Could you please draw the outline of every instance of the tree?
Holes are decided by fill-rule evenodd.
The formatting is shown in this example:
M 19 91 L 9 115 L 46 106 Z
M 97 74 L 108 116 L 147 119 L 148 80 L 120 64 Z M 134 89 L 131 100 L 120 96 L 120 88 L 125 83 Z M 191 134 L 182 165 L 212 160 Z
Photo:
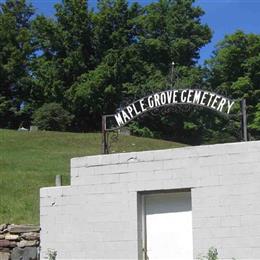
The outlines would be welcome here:
M 102 114 L 114 113 L 117 108 L 143 95 L 171 87 L 167 79 L 170 62 L 175 61 L 182 80 L 182 86 L 188 87 L 203 83 L 203 70 L 196 66 L 200 48 L 210 40 L 211 34 L 209 27 L 201 23 L 200 18 L 203 14 L 201 8 L 194 6 L 194 0 L 161 0 L 143 7 L 136 3 L 129 5 L 127 0 L 100 0 L 96 11 L 89 11 L 87 0 L 64 0 L 59 4 L 55 5 L 56 9 L 55 19 L 42 16 L 37 16 L 30 25 L 32 46 L 35 46 L 33 58 L 27 68 L 29 74 L 30 84 L 28 84 L 30 97 L 26 101 L 32 111 L 47 103 L 56 102 L 75 115 L 72 125 L 73 129 L 83 131 L 100 129 L 101 119 Z M 180 132 L 188 137 L 192 129 L 198 132 L 192 116 L 186 120 L 177 118 L 176 113 L 163 118 L 159 123 L 147 125 L 154 131 L 161 131 L 158 127 L 161 123 L 169 134 Z M 10 104 L 2 102 L 0 109 L 7 109 Z M 149 122 L 149 114 L 147 119 L 140 119 L 140 122 Z
M 231 98 L 238 99 L 246 98 L 248 109 L 247 111 L 248 115 L 248 124 L 250 132 L 254 138 L 260 135 L 260 129 L 258 121 L 259 115 L 259 109 L 260 91 L 259 87 L 260 81 L 260 35 L 251 34 L 247 34 L 241 31 L 238 31 L 233 34 L 226 36 L 225 39 L 218 44 L 213 56 L 207 63 L 209 71 L 208 79 L 210 84 L 215 91 L 223 92 Z
M 94 67 L 95 63 L 92 42 L 93 40 L 91 14 L 88 10 L 87 0 L 80 1 L 76 0 L 65 0 L 61 3 L 55 5 L 56 11 L 56 19 L 47 18 L 43 16 L 38 16 L 33 23 L 33 28 L 34 40 L 37 45 L 38 51 L 38 55 L 34 62 L 34 87 L 39 95 L 34 99 L 38 99 L 38 106 L 46 102 L 57 102 L 63 104 L 64 107 L 68 106 L 65 93 L 77 79 L 80 75 Z
M 155 74 L 153 69 L 151 74 L 144 77 L 147 82 L 153 81 L 159 87 L 156 89 L 173 87 L 166 80 L 170 70 L 170 64 L 174 61 L 179 79 L 178 86 L 184 88 L 205 87 L 205 83 L 203 80 L 203 69 L 196 65 L 200 48 L 210 41 L 211 36 L 211 32 L 208 26 L 202 24 L 200 18 L 204 13 L 202 9 L 193 5 L 194 1 L 188 0 L 161 0 L 144 7 L 144 15 L 137 17 L 137 22 L 139 30 L 138 39 L 138 45 L 140 49 L 139 56 L 148 64 L 153 67 L 158 71 L 157 75 L 161 74 L 160 78 L 157 78 L 157 82 L 153 80 Z M 163 116 L 159 115 L 152 121 L 148 116 L 144 123 L 149 125 L 149 127 L 158 133 L 160 137 L 172 138 L 189 143 L 200 143 L 199 137 L 203 128 L 202 124 L 198 119 L 198 112 L 179 112 L 170 112 Z M 149 86 L 145 86 L 146 94 L 153 90 Z M 140 84 L 133 83 L 136 87 L 137 93 L 140 88 Z M 163 85 L 157 84 L 159 80 Z
M 201 9 L 193 6 L 193 1 L 161 1 L 149 5 L 143 8 L 137 4 L 129 6 L 125 0 L 103 0 L 99 2 L 98 12 L 94 14 L 93 19 L 96 51 L 99 64 L 94 70 L 84 73 L 74 85 L 69 94 L 72 101 L 81 118 L 96 118 L 91 120 L 86 125 L 95 125 L 95 129 L 100 127 L 101 114 L 114 113 L 117 108 L 124 105 L 134 99 L 154 91 L 158 91 L 170 87 L 167 83 L 167 77 L 172 60 L 176 61 L 186 87 L 201 83 L 203 78 L 202 70 L 195 65 L 199 49 L 210 40 L 211 34 L 208 26 L 200 24 L 200 16 L 204 13 Z M 158 131 L 158 122 L 153 125 L 148 125 Z M 187 29 L 183 33 L 183 26 Z M 173 120 L 177 123 L 175 117 Z
M 39 129 L 43 130 L 47 130 L 64 131 L 70 126 L 73 116 L 67 111 L 63 109 L 61 105 L 56 103 L 46 103 L 41 107 L 34 112 L 33 117 L 33 124 L 39 127 Z
M 93 15 L 94 40 L 96 63 L 95 68 L 82 74 L 69 90 L 66 93 L 71 105 L 71 109 L 76 117 L 75 124 L 77 129 L 92 130 L 100 129 L 101 119 L 101 114 L 113 113 L 120 104 L 127 91 L 124 84 L 130 81 L 133 73 L 133 68 L 129 60 L 133 59 L 133 52 L 131 52 L 134 42 L 134 25 L 133 20 L 139 13 L 141 8 L 138 4 L 128 9 L 127 1 L 121 0 L 110 1 L 108 0 L 101 0 L 98 5 L 98 12 Z
M 34 50 L 31 40 L 31 18 L 34 12 L 33 7 L 24 0 L 17 1 L 13 0 L 7 0 L 6 2 L 0 4 L 0 83 L 0 127 L 16 127 L 23 121 L 28 121 L 31 114 L 29 104 L 32 82 L 31 84 L 30 66 L 31 60 Z

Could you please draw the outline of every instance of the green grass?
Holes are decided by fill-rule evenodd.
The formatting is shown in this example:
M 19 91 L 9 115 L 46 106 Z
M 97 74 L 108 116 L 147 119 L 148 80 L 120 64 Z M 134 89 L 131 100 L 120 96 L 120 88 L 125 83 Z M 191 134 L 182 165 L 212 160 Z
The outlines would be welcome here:
M 49 132 L 21 132 L 10 130 L 0 130 L 0 223 L 30 223 L 35 224 L 39 223 L 39 188 L 42 187 L 54 186 L 55 179 L 55 175 L 59 174 L 63 176 L 63 185 L 69 184 L 69 179 L 70 159 L 74 157 L 99 154 L 101 150 L 101 133 L 71 133 Z M 113 144 L 111 148 L 112 152 L 123 152 L 162 149 L 179 147 L 183 146 L 182 144 L 154 139 L 133 137 L 134 136 L 119 136 L 119 142 Z

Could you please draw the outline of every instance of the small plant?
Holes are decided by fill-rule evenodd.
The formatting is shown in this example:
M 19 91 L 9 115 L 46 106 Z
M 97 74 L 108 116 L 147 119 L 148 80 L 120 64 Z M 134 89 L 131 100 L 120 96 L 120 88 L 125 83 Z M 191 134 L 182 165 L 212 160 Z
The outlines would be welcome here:
M 48 249 L 48 260 L 55 260 L 57 255 L 57 251 L 53 249 Z
M 201 256 L 197 259 L 200 260 L 218 260 L 218 252 L 216 248 L 212 247 L 211 248 L 210 247 L 206 256 Z
M 210 247 L 206 256 L 200 256 L 199 255 L 198 260 L 216 260 L 220 259 L 218 257 L 218 252 L 216 248 L 212 247 L 211 248 Z M 234 258 L 232 258 L 232 260 L 237 260 Z

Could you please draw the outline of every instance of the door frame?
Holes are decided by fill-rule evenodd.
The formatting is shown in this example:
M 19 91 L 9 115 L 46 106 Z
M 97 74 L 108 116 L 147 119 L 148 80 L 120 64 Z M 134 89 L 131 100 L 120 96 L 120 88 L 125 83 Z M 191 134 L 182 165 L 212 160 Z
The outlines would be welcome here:
M 192 196 L 191 188 L 186 188 L 184 189 L 180 189 L 162 190 L 148 191 L 138 192 L 138 197 L 137 199 L 138 203 L 137 207 L 138 211 L 138 250 L 139 250 L 138 255 L 138 259 L 141 260 L 149 260 L 149 256 L 147 254 L 147 236 L 146 215 L 146 197 L 150 195 L 159 194 L 177 193 L 182 192 L 190 192 Z M 191 202 L 192 203 L 192 199 Z M 192 204 L 191 205 L 192 208 Z

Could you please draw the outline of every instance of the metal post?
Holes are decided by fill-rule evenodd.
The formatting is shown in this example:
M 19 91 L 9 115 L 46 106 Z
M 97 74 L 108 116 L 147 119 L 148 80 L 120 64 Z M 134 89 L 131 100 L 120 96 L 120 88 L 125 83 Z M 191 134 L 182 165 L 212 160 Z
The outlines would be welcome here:
M 106 129 L 106 116 L 102 116 L 102 154 L 107 154 L 109 153 L 108 148 L 107 132 Z
M 242 99 L 241 102 L 241 106 L 242 122 L 241 126 L 242 130 L 242 135 L 243 141 L 248 141 L 247 126 L 247 120 L 246 105 L 246 99 Z
M 145 195 L 141 195 L 141 202 L 142 224 L 142 240 L 143 246 L 142 244 L 143 250 L 143 259 L 148 260 L 149 260 L 149 258 L 147 252 L 147 232 L 146 215 L 146 199 Z
M 173 60 L 172 62 L 171 66 L 172 64 L 171 69 L 171 88 L 173 88 L 173 84 L 174 80 L 173 81 L 174 67 L 175 64 Z
M 62 186 L 62 176 L 60 175 L 56 175 L 55 180 L 55 185 L 58 186 Z

